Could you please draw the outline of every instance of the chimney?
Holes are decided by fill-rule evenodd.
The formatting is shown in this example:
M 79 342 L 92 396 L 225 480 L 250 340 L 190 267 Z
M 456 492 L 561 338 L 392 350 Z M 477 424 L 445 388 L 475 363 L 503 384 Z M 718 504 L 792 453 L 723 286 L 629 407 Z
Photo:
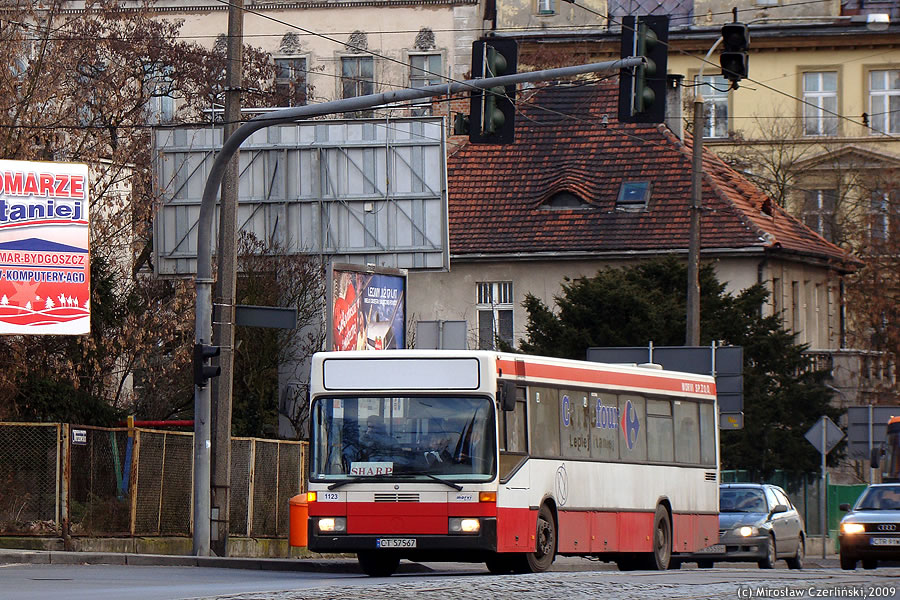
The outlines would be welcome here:
M 666 81 L 667 85 L 665 123 L 668 127 L 682 142 L 684 138 L 683 99 L 683 75 L 675 75 L 669 74 Z

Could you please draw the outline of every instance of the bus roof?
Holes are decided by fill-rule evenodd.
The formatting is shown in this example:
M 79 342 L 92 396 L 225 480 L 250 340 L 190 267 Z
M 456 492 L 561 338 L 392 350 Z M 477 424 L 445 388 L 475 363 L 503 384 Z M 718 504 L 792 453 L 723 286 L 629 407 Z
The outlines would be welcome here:
M 602 388 L 608 390 L 629 391 L 712 399 L 716 396 L 715 379 L 710 376 L 629 365 L 621 365 L 488 351 L 450 350 L 385 350 L 373 351 L 320 352 L 314 355 L 310 380 L 312 393 L 365 391 L 467 391 L 494 392 L 497 378 L 512 379 L 533 385 L 543 383 L 565 386 Z

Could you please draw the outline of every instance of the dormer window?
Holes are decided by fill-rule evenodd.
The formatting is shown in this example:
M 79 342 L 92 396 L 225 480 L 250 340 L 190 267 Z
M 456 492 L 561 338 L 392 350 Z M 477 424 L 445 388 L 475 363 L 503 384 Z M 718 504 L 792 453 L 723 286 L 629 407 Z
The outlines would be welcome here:
M 554 194 L 542 204 L 542 208 L 549 209 L 563 210 L 570 209 L 584 209 L 591 208 L 591 205 L 578 196 L 568 191 L 561 191 Z
M 651 185 L 649 181 L 627 181 L 622 183 L 619 192 L 616 202 L 616 210 L 639 211 L 647 208 L 651 191 Z

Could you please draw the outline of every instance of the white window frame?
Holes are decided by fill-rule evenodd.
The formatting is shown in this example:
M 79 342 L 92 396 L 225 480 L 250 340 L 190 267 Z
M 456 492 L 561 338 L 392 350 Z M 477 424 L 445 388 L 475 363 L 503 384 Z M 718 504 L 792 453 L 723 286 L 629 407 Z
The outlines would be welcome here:
M 556 14 L 555 5 L 555 0 L 537 0 L 537 13 L 540 15 L 549 15 Z
M 308 100 L 306 94 L 308 87 L 309 58 L 304 55 L 281 55 L 273 57 L 275 65 L 275 86 L 287 86 L 291 87 L 290 100 L 289 106 L 297 106 L 307 104 Z M 280 61 L 293 63 L 290 66 L 290 75 L 286 77 L 280 75 Z M 293 100 L 296 96 L 297 91 L 294 87 L 302 84 L 302 104 L 294 104 Z M 297 61 L 302 61 L 302 67 L 298 69 L 294 62 Z M 302 72 L 302 78 L 298 79 L 296 71 Z
M 871 131 L 875 134 L 895 134 L 900 133 L 900 69 L 879 69 L 869 71 L 869 100 Z M 895 109 L 890 108 L 893 104 Z
M 340 92 L 340 97 L 344 99 L 357 97 L 374 93 L 375 89 L 375 64 L 374 57 L 370 55 L 353 54 L 341 56 L 339 61 L 340 67 L 340 76 L 338 80 Z M 370 63 L 372 73 L 370 79 L 366 79 L 359 74 L 360 69 L 357 69 L 356 75 L 351 78 L 344 75 L 345 70 L 344 67 L 347 61 L 354 61 L 360 66 L 364 61 Z M 346 89 L 345 82 L 349 80 L 354 81 L 354 94 L 348 95 L 345 93 Z M 371 86 L 371 90 L 361 89 L 367 84 Z
M 158 96 L 154 95 L 161 84 L 171 84 L 173 67 L 165 67 L 161 69 L 155 69 L 146 73 L 146 77 L 145 84 L 147 93 L 151 95 L 147 103 L 147 122 L 150 124 L 163 124 L 173 122 L 175 117 L 175 99 L 172 95 Z
M 834 71 L 809 71 L 802 73 L 803 99 L 803 132 L 805 136 L 838 136 L 838 119 L 835 115 L 838 111 L 838 73 Z M 833 74 L 834 82 L 834 89 L 826 89 L 828 76 Z M 812 79 L 813 86 L 806 87 Z
M 495 350 L 498 338 L 514 346 L 514 308 L 513 281 L 495 281 L 493 282 L 477 282 L 476 287 L 476 305 L 478 345 L 479 349 Z M 484 314 L 490 314 L 491 339 L 488 346 L 481 334 L 482 328 L 482 319 Z M 510 326 L 510 330 L 507 337 L 499 330 L 501 313 L 508 313 Z
M 730 82 L 721 75 L 702 75 L 702 81 L 699 75 L 694 78 L 695 85 L 700 86 L 699 90 L 703 98 L 705 115 L 702 134 L 705 139 L 720 139 L 729 137 L 728 123 L 729 119 L 729 102 Z M 725 118 L 718 117 L 716 109 L 724 107 Z
M 878 191 L 872 193 L 870 203 L 869 235 L 871 240 L 880 241 L 889 241 L 900 228 L 900 206 L 896 205 L 896 193 Z
M 443 74 L 444 59 L 440 52 L 410 52 L 408 56 L 409 72 L 409 88 L 418 88 L 439 84 L 445 81 Z M 416 106 L 410 110 L 413 116 L 431 116 L 431 98 L 412 101 Z M 421 66 L 413 65 L 414 61 L 418 62 L 421 58 L 424 62 Z M 438 64 L 436 69 L 430 64 L 435 58 Z
M 834 235 L 833 226 L 833 219 L 836 208 L 837 200 L 837 190 L 833 189 L 817 189 L 813 190 L 809 190 L 804 200 L 804 204 L 802 214 L 804 224 L 817 233 L 832 242 Z M 831 203 L 831 207 L 825 206 L 830 193 L 832 196 Z M 810 201 L 814 202 L 815 206 L 809 207 Z

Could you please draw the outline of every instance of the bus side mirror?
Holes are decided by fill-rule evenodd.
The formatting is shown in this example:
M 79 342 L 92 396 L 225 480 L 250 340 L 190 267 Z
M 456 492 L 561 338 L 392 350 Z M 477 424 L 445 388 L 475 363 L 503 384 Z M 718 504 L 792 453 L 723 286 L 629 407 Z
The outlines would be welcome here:
M 879 448 L 873 448 L 871 454 L 871 468 L 875 469 L 879 468 L 881 449 Z
M 514 411 L 516 402 L 516 391 L 517 387 L 514 381 L 502 380 L 498 391 L 501 409 L 504 411 Z

